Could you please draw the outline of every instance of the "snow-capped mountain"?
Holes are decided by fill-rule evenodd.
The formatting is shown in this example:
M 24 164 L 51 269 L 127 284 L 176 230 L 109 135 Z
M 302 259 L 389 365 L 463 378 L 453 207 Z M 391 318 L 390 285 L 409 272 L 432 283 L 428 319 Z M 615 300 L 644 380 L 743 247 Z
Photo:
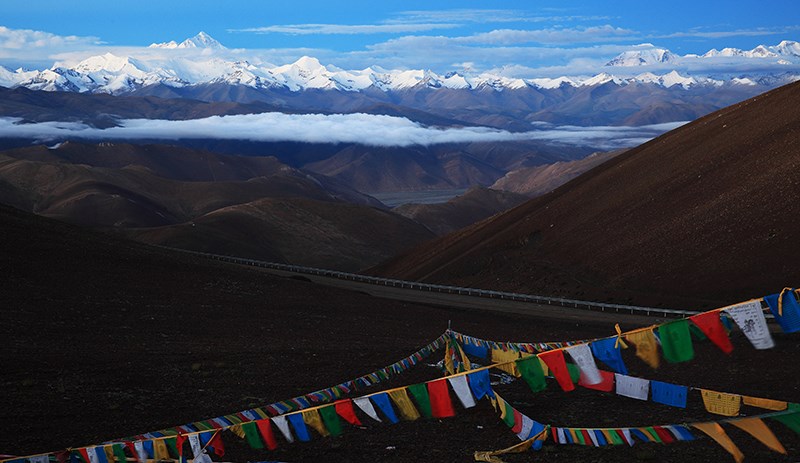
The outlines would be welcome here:
M 415 89 L 487 90 L 498 91 L 529 89 L 554 90 L 565 86 L 575 88 L 611 83 L 622 86 L 634 83 L 657 85 L 666 88 L 678 87 L 686 89 L 694 86 L 747 85 L 780 85 L 800 78 L 800 71 L 792 72 L 793 67 L 774 74 L 706 76 L 674 69 L 686 61 L 726 58 L 735 59 L 761 59 L 800 66 L 800 43 L 786 40 L 775 46 L 760 46 L 748 51 L 734 49 L 712 50 L 701 56 L 693 55 L 679 56 L 665 49 L 642 45 L 621 54 L 607 63 L 605 69 L 615 68 L 619 71 L 601 72 L 595 75 L 528 78 L 514 78 L 492 73 L 454 73 L 438 74 L 430 70 L 389 70 L 374 66 L 359 70 L 344 70 L 331 65 L 324 65 L 315 58 L 305 56 L 292 63 L 277 66 L 259 61 L 255 64 L 227 52 L 225 47 L 207 34 L 201 33 L 180 43 L 172 42 L 150 45 L 165 50 L 139 57 L 115 55 L 111 53 L 90 57 L 72 65 L 57 63 L 50 69 L 34 71 L 20 69 L 13 71 L 0 67 L 0 87 L 24 87 L 38 90 L 122 94 L 158 85 L 174 89 L 206 85 L 228 85 L 259 90 L 283 90 L 294 92 L 309 90 L 334 90 L 344 92 L 359 92 L 370 89 L 386 92 L 400 92 Z M 636 75 L 623 70 L 644 66 L 653 66 L 650 71 Z M 211 51 L 197 53 L 198 49 Z
M 149 48 L 181 49 L 194 48 L 222 49 L 226 48 L 219 42 L 206 33 L 201 31 L 195 36 L 187 39 L 180 43 L 173 41 L 158 43 L 154 43 L 149 46 Z
M 775 46 L 768 46 L 760 45 L 751 50 L 743 50 L 736 48 L 725 48 L 721 50 L 713 49 L 702 55 L 677 55 L 665 49 L 655 48 L 648 44 L 640 46 L 646 48 L 623 52 L 613 59 L 605 64 L 605 66 L 624 67 L 655 65 L 664 63 L 678 65 L 689 61 L 723 57 L 728 58 L 759 59 L 770 59 L 776 63 L 784 62 L 788 63 L 797 62 L 800 57 L 800 43 L 793 41 L 783 41 Z

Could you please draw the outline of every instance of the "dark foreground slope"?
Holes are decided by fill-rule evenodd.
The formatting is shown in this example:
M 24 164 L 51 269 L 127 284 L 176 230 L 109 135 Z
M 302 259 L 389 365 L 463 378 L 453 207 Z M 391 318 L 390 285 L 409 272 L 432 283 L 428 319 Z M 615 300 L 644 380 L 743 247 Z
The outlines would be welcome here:
M 536 340 L 571 339 L 610 334 L 610 325 L 595 326 L 444 309 L 388 301 L 290 279 L 278 278 L 255 270 L 196 259 L 91 232 L 0 206 L 0 268 L 3 284 L 0 324 L 3 328 L 3 348 L 0 354 L 0 453 L 23 454 L 89 444 L 233 412 L 319 389 L 389 364 L 438 336 L 450 320 L 462 332 L 493 339 Z M 473 451 L 500 448 L 519 442 L 485 402 L 470 411 L 457 407 L 456 418 L 350 428 L 339 438 L 315 438 L 312 442 L 284 445 L 278 451 L 250 450 L 233 434 L 226 434 L 226 461 L 347 462 L 470 462 Z M 736 350 L 728 358 L 708 344 L 696 344 L 697 360 L 688 364 L 666 365 L 654 373 L 626 355 L 632 373 L 678 383 L 798 401 L 800 393 L 795 379 L 800 372 L 799 362 L 787 362 L 779 368 L 763 367 L 800 354 L 797 338 L 776 335 L 777 349 L 757 352 L 735 335 Z M 496 388 L 525 413 L 543 422 L 580 426 L 644 425 L 710 417 L 704 414 L 580 390 L 564 395 L 555 385 L 535 396 L 519 382 Z M 684 462 L 722 461 L 727 455 L 707 439 L 692 443 L 599 449 L 549 446 L 541 454 L 510 457 L 509 462 L 543 458 L 551 462 L 629 462 L 633 460 Z M 730 433 L 753 461 L 786 463 L 800 455 L 800 438 L 771 425 L 791 454 L 788 458 L 769 453 L 741 434 Z M 436 369 L 422 365 L 416 372 L 387 383 L 387 387 L 437 378 Z
M 422 247 L 375 270 L 388 276 L 539 293 L 562 294 L 582 298 L 680 306 L 701 306 L 800 283 L 800 269 L 794 261 L 799 253 L 800 223 L 797 219 L 800 205 L 800 84 L 795 83 L 727 108 L 668 133 L 599 166 L 558 189 L 495 218 Z

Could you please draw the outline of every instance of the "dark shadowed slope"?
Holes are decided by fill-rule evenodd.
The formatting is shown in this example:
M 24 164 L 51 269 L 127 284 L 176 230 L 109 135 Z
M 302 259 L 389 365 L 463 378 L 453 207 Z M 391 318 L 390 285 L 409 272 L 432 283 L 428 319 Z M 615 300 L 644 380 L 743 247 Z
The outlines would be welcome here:
M 800 271 L 794 260 L 799 253 L 800 222 L 797 218 L 800 206 L 800 84 L 791 84 L 709 115 L 640 146 L 600 166 L 552 192 L 497 217 L 441 239 L 380 267 L 376 273 L 397 277 L 517 290 L 522 292 L 561 294 L 584 298 L 682 306 L 701 305 L 705 302 L 730 301 L 800 282 Z
M 527 200 L 529 198 L 520 194 L 479 187 L 474 187 L 462 195 L 456 197 L 444 203 L 432 204 L 404 204 L 393 209 L 397 213 L 424 225 L 437 235 L 443 235 L 464 227 L 498 213 L 509 209 Z
M 309 199 L 308 198 L 266 198 L 218 209 L 182 224 L 145 229 L 133 229 L 126 232 L 129 236 L 144 242 L 206 252 L 297 264 L 315 267 L 357 271 L 405 251 L 435 236 L 419 223 L 389 211 L 357 205 Z

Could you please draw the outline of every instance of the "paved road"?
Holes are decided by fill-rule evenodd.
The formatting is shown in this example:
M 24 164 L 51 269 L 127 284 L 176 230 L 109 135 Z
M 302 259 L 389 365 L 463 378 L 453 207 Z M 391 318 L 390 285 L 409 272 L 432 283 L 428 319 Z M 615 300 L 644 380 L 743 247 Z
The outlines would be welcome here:
M 308 280 L 318 284 L 366 293 L 376 297 L 444 307 L 516 314 L 543 320 L 573 321 L 585 324 L 608 325 L 613 327 L 613 323 L 620 323 L 627 327 L 647 326 L 669 320 L 657 311 L 651 316 L 609 311 L 607 312 L 539 304 L 524 302 L 454 294 L 431 292 L 412 289 L 377 285 L 316 275 L 302 274 L 267 268 L 258 268 L 262 271 L 281 276 Z

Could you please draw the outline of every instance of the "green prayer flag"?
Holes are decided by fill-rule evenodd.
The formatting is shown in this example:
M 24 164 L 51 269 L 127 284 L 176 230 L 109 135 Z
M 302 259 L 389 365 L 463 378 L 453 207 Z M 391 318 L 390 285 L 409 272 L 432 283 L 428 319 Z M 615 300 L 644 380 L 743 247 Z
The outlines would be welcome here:
M 566 363 L 567 368 L 570 376 L 573 383 L 578 383 L 580 378 L 580 369 L 577 365 L 569 363 Z
M 620 437 L 616 430 L 610 429 L 612 430 L 608 430 L 608 437 L 613 445 L 620 445 L 624 443 L 623 439 Z
M 420 411 L 425 418 L 432 418 L 431 406 L 427 388 L 425 383 L 409 385 L 408 390 L 412 395 L 417 405 L 418 410 Z
M 195 427 L 202 431 L 211 430 L 215 429 L 214 427 L 210 425 L 207 421 L 199 421 L 201 422 L 197 422 L 193 423 Z
M 504 422 L 506 423 L 509 428 L 513 428 L 515 425 L 515 416 L 513 407 L 507 402 L 504 399 L 502 400 L 505 412 Z
M 688 320 L 686 318 L 661 325 L 658 329 L 664 358 L 671 363 L 676 363 L 688 361 L 694 358 L 694 354 Z
M 517 367 L 523 379 L 526 381 L 533 392 L 539 392 L 546 389 L 546 383 L 544 374 L 539 360 L 537 356 L 529 356 L 516 361 Z
M 237 416 L 232 414 L 233 415 L 228 415 L 224 416 L 224 418 L 234 424 L 239 424 L 243 422 L 243 420 Z
M 177 447 L 177 439 L 176 437 L 172 437 L 170 438 L 164 439 L 164 441 L 172 457 L 173 455 L 176 460 L 179 456 L 179 453 Z
M 660 437 L 653 427 L 645 427 L 647 428 L 642 428 L 642 431 L 646 432 L 655 442 L 659 443 L 663 443 L 662 439 Z
M 773 419 L 780 422 L 788 427 L 796 433 L 800 434 L 800 413 L 792 413 L 790 414 L 779 415 L 771 417 Z
M 331 405 L 319 409 L 319 413 L 321 416 L 326 428 L 332 436 L 338 436 L 342 434 L 342 426 L 341 421 L 335 409 L 335 406 Z
M 124 446 L 121 444 L 115 444 L 112 446 L 113 452 L 114 454 L 118 463 L 126 463 L 127 461 L 127 457 L 124 450 Z
M 252 421 L 250 422 L 242 423 L 241 428 L 245 434 L 245 438 L 251 448 L 256 449 L 263 449 L 264 445 L 259 434 L 256 423 Z
M 586 445 L 583 434 L 582 434 L 581 430 L 577 429 L 573 429 L 574 433 L 575 436 L 578 442 L 582 445 Z

